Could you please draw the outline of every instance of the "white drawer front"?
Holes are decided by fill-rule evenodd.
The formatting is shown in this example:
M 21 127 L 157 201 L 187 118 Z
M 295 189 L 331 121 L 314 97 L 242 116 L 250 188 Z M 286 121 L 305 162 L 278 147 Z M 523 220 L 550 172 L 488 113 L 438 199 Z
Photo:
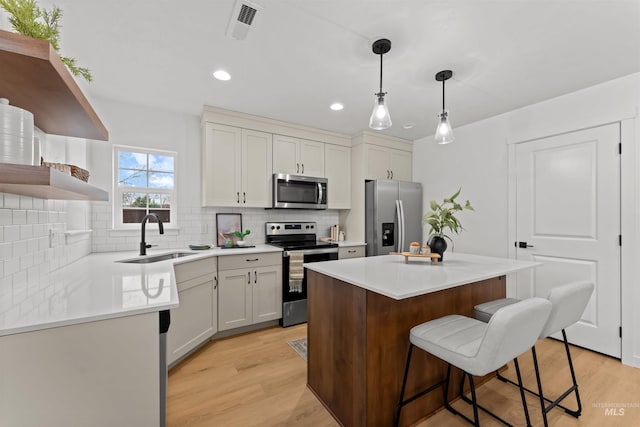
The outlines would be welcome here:
M 219 270 L 227 270 L 245 268 L 250 268 L 274 265 L 280 265 L 282 262 L 282 256 L 281 252 L 275 252 L 271 253 L 252 253 L 244 255 L 236 255 L 220 256 L 218 259 L 218 266 Z
M 344 259 L 361 257 L 365 257 L 365 246 L 355 246 L 351 247 L 343 247 L 339 248 L 339 259 Z

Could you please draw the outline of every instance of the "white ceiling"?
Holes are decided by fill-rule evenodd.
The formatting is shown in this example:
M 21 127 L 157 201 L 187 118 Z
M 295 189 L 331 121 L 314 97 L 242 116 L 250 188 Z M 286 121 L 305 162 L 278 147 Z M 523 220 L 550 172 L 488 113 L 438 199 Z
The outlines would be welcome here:
M 433 74 L 443 69 L 453 69 L 454 77 L 446 83 L 446 101 L 455 127 L 640 71 L 640 0 L 385 0 L 255 0 L 263 9 L 258 12 L 246 40 L 237 41 L 224 36 L 235 0 L 82 0 L 40 0 L 42 6 L 58 5 L 62 10 L 62 51 L 93 71 L 94 82 L 83 88 L 91 95 L 199 115 L 204 104 L 352 135 L 366 128 L 378 87 L 379 57 L 371 52 L 371 41 L 384 36 L 392 41 L 392 50 L 384 56 L 384 84 L 394 125 L 382 133 L 413 140 L 433 133 L 441 103 L 441 83 L 436 82 Z M 233 79 L 225 83 L 211 78 L 211 71 L 222 67 L 231 73 Z M 336 100 L 345 104 L 345 110 L 336 113 L 327 107 Z M 417 124 L 412 130 L 402 129 L 407 121 Z

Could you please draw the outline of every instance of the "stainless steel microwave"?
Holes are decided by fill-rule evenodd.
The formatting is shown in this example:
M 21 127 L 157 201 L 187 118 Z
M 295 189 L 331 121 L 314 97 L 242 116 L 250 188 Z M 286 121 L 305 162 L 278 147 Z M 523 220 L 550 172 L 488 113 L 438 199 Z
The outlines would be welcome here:
M 304 176 L 300 175 L 278 174 L 273 174 L 273 189 L 272 193 L 273 199 L 273 208 L 313 209 L 327 209 L 327 184 L 328 180 L 325 178 Z

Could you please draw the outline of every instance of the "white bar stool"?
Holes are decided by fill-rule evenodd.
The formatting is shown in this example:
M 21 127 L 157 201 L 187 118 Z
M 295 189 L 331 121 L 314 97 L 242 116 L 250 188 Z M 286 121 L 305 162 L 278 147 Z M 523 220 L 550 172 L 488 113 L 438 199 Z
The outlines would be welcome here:
M 525 390 L 539 397 L 545 426 L 548 425 L 546 414 L 557 405 L 567 413 L 577 418 L 581 415 L 582 407 L 568 342 L 565 329 L 580 320 L 594 289 L 594 283 L 587 281 L 578 281 L 553 288 L 549 294 L 548 299 L 552 304 L 552 310 L 545 326 L 540 334 L 539 339 L 545 338 L 561 330 L 573 384 L 554 401 L 543 396 L 535 346 L 531 347 L 538 386 L 538 393 L 525 387 Z M 488 322 L 495 313 L 500 309 L 518 302 L 520 300 L 509 298 L 505 298 L 474 306 L 474 314 L 477 319 Z M 575 393 L 577 404 L 577 410 L 571 410 L 559 403 L 572 393 Z M 501 380 L 518 386 L 518 384 L 497 372 L 497 377 Z M 551 403 L 547 407 L 545 401 Z
M 401 392 L 396 414 L 395 426 L 399 424 L 402 407 L 411 402 L 443 385 L 445 407 L 451 412 L 462 417 L 475 426 L 479 426 L 478 409 L 483 410 L 508 426 L 509 424 L 494 414 L 477 404 L 476 394 L 473 376 L 481 376 L 498 369 L 512 359 L 515 361 L 527 426 L 531 426 L 516 357 L 532 347 L 544 326 L 551 311 L 551 302 L 541 298 L 530 298 L 505 307 L 497 311 L 488 323 L 458 315 L 450 315 L 415 326 L 410 332 L 410 343 Z M 435 384 L 405 400 L 404 394 L 414 345 L 448 363 L 446 379 Z M 466 375 L 469 378 L 474 416 L 473 421 L 449 405 L 447 397 L 452 364 L 463 371 L 462 388 Z

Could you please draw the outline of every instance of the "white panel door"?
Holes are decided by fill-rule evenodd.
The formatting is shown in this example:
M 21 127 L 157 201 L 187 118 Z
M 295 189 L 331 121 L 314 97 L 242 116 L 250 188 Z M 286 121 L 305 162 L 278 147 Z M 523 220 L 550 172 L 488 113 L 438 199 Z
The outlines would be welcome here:
M 242 129 L 242 186 L 241 205 L 244 207 L 259 207 L 266 208 L 272 206 L 271 194 L 272 172 L 272 134 L 261 132 Z
M 252 300 L 253 296 L 252 291 L 252 276 L 253 270 L 245 269 L 229 270 L 219 271 L 218 276 L 219 280 L 218 291 L 218 330 L 222 331 L 252 324 L 252 308 L 253 304 Z
M 391 179 L 390 168 L 390 151 L 388 148 L 372 145 L 367 145 L 365 149 L 366 151 L 366 179 Z
M 390 157 L 391 159 L 390 167 L 391 173 L 391 179 L 397 180 L 408 181 L 412 181 L 412 154 L 413 153 L 394 149 L 391 149 Z
M 274 135 L 273 140 L 273 173 L 292 174 L 300 174 L 301 169 L 299 159 L 299 139 L 280 135 Z
M 258 323 L 270 320 L 278 319 L 282 317 L 282 268 L 279 264 L 278 266 L 270 266 L 257 268 L 252 271 L 253 289 L 253 323 Z
M 325 177 L 325 144 L 321 142 L 305 140 L 300 140 L 300 167 L 301 165 L 300 173 L 308 176 L 319 177 Z
M 207 122 L 205 130 L 205 139 L 203 144 L 202 167 L 202 200 L 203 206 L 238 206 L 240 200 L 241 182 L 241 129 Z
M 620 225 L 620 157 L 618 151 L 620 128 L 618 123 L 519 144 L 516 147 L 516 162 L 517 258 L 540 262 L 542 266 L 518 275 L 517 292 L 519 298 L 534 296 L 546 297 L 552 288 L 574 280 L 586 279 L 595 282 L 595 290 L 581 320 L 566 331 L 570 342 L 615 357 L 621 357 L 621 341 L 619 336 L 620 316 L 620 262 L 621 252 L 619 243 Z
M 325 176 L 328 180 L 328 209 L 351 209 L 351 148 L 347 147 L 330 144 L 325 144 Z

